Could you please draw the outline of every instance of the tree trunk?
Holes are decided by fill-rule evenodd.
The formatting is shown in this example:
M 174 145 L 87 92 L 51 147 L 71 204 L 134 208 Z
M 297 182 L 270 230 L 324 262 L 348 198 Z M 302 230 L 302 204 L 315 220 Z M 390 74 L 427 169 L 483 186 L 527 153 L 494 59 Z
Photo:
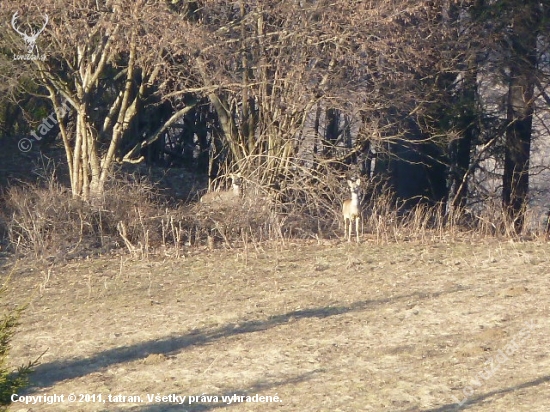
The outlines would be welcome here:
M 449 151 L 450 163 L 448 205 L 451 210 L 464 207 L 466 203 L 468 191 L 468 175 L 470 171 L 471 155 L 471 149 L 473 141 L 477 134 L 477 127 L 476 123 L 477 117 L 476 103 L 477 87 L 477 72 L 476 53 L 471 53 L 468 60 L 468 65 L 463 82 L 463 87 L 461 92 L 460 117 L 457 125 L 458 129 L 462 131 L 462 135 L 458 139 L 454 140 L 450 143 Z
M 509 222 L 516 233 L 522 232 L 524 222 L 524 217 L 529 189 L 529 163 L 532 128 L 533 103 L 537 58 L 536 53 L 538 28 L 540 17 L 539 2 L 535 0 L 529 0 L 515 10 L 513 21 L 513 31 L 509 38 L 510 44 L 510 73 L 507 106 L 507 122 L 505 156 L 502 197 L 504 209 Z
M 325 136 L 323 142 L 323 154 L 325 157 L 329 157 L 333 155 L 335 145 L 339 137 L 340 131 L 339 127 L 340 121 L 340 110 L 333 108 L 328 108 L 325 113 L 326 123 Z

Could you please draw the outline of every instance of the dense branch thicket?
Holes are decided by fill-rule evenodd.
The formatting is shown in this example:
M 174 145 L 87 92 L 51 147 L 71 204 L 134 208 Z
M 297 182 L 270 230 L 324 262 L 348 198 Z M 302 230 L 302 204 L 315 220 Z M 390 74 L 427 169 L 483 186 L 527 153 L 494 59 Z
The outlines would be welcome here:
M 17 51 L 26 47 L 22 38 L 10 25 L 3 25 L 1 50 L 5 97 L 0 116 L 3 135 L 31 132 L 42 116 L 40 95 L 47 97 L 52 111 L 68 100 L 71 108 L 58 117 L 58 126 L 51 133 L 62 141 L 73 196 L 92 202 L 105 196 L 105 188 L 118 163 L 144 162 L 164 167 L 183 167 L 196 176 L 208 174 L 211 182 L 231 172 L 241 172 L 256 190 L 283 201 L 285 214 L 293 206 L 307 215 L 335 219 L 329 207 L 310 207 L 312 197 L 330 205 L 342 190 L 344 176 L 364 175 L 377 185 L 370 185 L 369 196 L 382 186 L 400 211 L 423 205 L 437 206 L 449 217 L 466 209 L 469 217 L 477 216 L 500 196 L 505 223 L 518 233 L 524 229 L 524 215 L 532 199 L 533 149 L 548 134 L 549 80 L 548 38 L 549 6 L 542 2 L 482 1 L 344 1 L 335 6 L 330 1 L 260 0 L 256 2 L 207 0 L 181 1 L 80 0 L 68 2 L 49 0 L 30 7 L 20 0 L 1 5 L 2 19 L 10 22 L 16 11 L 21 30 L 37 31 L 46 13 L 50 19 L 37 40 L 37 48 L 46 59 L 12 60 Z M 545 163 L 539 164 L 535 172 L 544 177 Z

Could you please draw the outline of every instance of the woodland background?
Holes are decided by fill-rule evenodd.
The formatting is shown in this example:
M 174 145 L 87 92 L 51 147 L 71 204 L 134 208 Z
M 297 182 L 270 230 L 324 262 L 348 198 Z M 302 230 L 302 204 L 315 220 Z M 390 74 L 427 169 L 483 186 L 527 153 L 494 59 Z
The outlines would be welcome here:
M 123 239 L 128 247 L 143 250 L 145 242 L 188 244 L 213 233 L 228 244 L 230 234 L 260 238 L 275 236 L 329 237 L 341 230 L 340 203 L 348 194 L 345 178 L 363 176 L 365 232 L 383 234 L 388 225 L 414 223 L 423 227 L 456 227 L 512 236 L 546 232 L 548 203 L 549 86 L 550 4 L 540 1 L 406 1 L 197 1 L 47 0 L 35 6 L 17 0 L 1 3 L 0 52 L 0 120 L 2 207 L 2 236 L 7 247 L 44 252 L 56 236 L 73 245 L 90 238 L 105 247 L 107 237 Z M 249 201 L 245 210 L 197 210 L 195 202 L 206 188 L 227 187 L 227 175 L 233 171 L 243 174 Z M 29 35 L 39 32 L 34 52 L 46 59 L 14 60 L 28 46 L 14 28 Z M 44 118 L 57 119 L 45 128 Z M 71 234 L 65 227 L 79 228 Z

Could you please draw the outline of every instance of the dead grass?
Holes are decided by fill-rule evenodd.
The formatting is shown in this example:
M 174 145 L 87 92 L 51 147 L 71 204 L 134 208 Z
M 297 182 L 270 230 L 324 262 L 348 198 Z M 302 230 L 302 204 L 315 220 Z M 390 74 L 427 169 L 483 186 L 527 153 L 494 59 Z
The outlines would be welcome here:
M 10 410 L 47 411 L 73 410 L 86 411 L 203 411 L 212 410 L 356 411 L 449 412 L 469 393 L 465 411 L 545 411 L 550 392 L 549 315 L 548 307 L 550 246 L 543 242 L 499 242 L 488 238 L 482 242 L 400 242 L 378 245 L 373 237 L 358 245 L 334 241 L 277 244 L 200 253 L 172 260 L 114 258 L 81 260 L 38 269 L 32 262 L 19 262 L 10 286 L 10 306 L 30 301 L 11 353 L 13 365 L 21 364 L 47 350 L 35 374 L 29 394 L 64 394 L 141 395 L 145 403 L 90 403 L 26 406 L 15 403 Z M 236 394 L 279 396 L 282 403 L 272 404 L 205 402 L 183 406 L 168 402 L 147 402 L 145 394 L 211 396 Z M 500 355 L 514 340 L 518 346 L 505 360 Z M 528 335 L 522 334 L 526 325 L 532 325 Z M 490 360 L 497 369 L 489 375 Z
M 110 181 L 102 198 L 87 202 L 72 198 L 69 190 L 56 181 L 54 172 L 45 170 L 40 184 L 18 184 L 3 190 L 0 203 L 0 243 L 17 256 L 27 256 L 52 262 L 94 256 L 128 253 L 135 258 L 147 259 L 151 256 L 180 257 L 206 245 L 211 249 L 242 247 L 260 247 L 266 241 L 276 241 L 286 245 L 300 239 L 334 240 L 343 234 L 342 202 L 350 195 L 344 176 L 336 169 L 329 167 L 311 170 L 295 165 L 297 169 L 277 182 L 263 181 L 253 175 L 243 175 L 243 198 L 230 197 L 228 201 L 207 204 L 198 202 L 198 183 L 186 175 L 171 183 L 176 176 L 158 176 L 151 170 L 139 170 L 132 173 L 119 173 Z M 519 239 L 505 219 L 500 202 L 486 201 L 476 209 L 446 211 L 444 204 L 432 205 L 421 203 L 406 209 L 383 183 L 363 179 L 362 183 L 363 215 L 361 220 L 362 234 L 372 234 L 376 244 L 410 241 L 425 243 L 487 237 Z M 546 238 L 547 222 L 530 209 L 525 215 L 524 239 Z M 183 188 L 179 195 L 186 194 L 185 200 L 176 201 L 168 195 L 171 186 Z M 217 184 L 224 188 L 222 176 Z

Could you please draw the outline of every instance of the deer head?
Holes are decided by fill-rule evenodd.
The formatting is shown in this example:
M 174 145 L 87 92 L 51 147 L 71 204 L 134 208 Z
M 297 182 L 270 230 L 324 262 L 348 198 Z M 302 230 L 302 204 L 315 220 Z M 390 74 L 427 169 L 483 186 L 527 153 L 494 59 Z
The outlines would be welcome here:
M 18 12 L 15 12 L 12 18 L 11 23 L 13 28 L 18 34 L 22 36 L 27 48 L 27 54 L 33 54 L 36 47 L 36 41 L 38 37 L 44 30 L 49 20 L 49 18 L 47 14 L 44 15 L 45 21 L 41 29 L 34 31 L 31 30 L 30 35 L 18 29 L 16 25 L 19 14 Z

